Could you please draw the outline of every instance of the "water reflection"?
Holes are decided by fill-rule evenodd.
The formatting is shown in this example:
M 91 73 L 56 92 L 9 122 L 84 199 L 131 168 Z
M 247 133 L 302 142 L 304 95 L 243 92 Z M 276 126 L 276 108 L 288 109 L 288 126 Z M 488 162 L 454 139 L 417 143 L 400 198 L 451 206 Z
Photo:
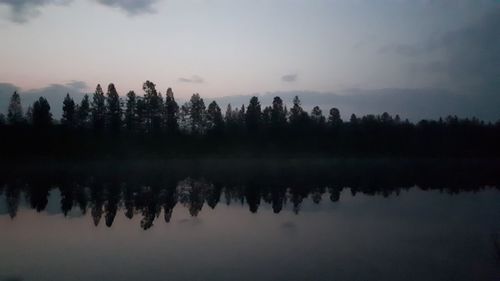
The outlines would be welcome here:
M 261 204 L 269 204 L 276 215 L 289 206 L 295 214 L 299 214 L 303 200 L 308 198 L 317 205 L 326 198 L 333 203 L 342 200 L 341 193 L 345 188 L 354 196 L 358 193 L 376 196 L 398 196 L 401 191 L 413 188 L 425 190 L 438 190 L 451 194 L 455 194 L 464 191 L 477 191 L 487 188 L 498 188 L 500 181 L 496 166 L 483 162 L 452 163 L 393 162 L 375 161 L 377 162 L 332 163 L 320 166 L 275 166 L 257 165 L 243 170 L 229 166 L 215 172 L 203 165 L 197 169 L 183 169 L 183 166 L 151 166 L 146 169 L 119 169 L 115 166 L 105 170 L 57 169 L 15 172 L 2 178 L 0 190 L 4 198 L 6 212 L 14 220 L 21 201 L 25 200 L 30 207 L 38 212 L 44 211 L 47 207 L 50 195 L 57 191 L 60 195 L 60 211 L 66 217 L 76 208 L 85 216 L 89 211 L 95 226 L 104 223 L 107 227 L 111 227 L 118 212 L 123 212 L 127 218 L 131 219 L 135 216 L 141 216 L 140 225 L 143 229 L 150 229 L 161 214 L 166 223 L 170 222 L 174 207 L 179 204 L 186 208 L 192 217 L 197 217 L 204 207 L 214 209 L 219 204 L 246 204 L 250 212 L 257 213 Z M 185 175 L 190 172 L 194 173 L 195 177 Z
M 353 161 L 327 162 L 307 161 L 280 163 L 259 161 L 252 164 L 223 161 L 143 164 L 51 165 L 11 169 L 0 176 L 0 280 L 50 281 L 87 280 L 265 280 L 497 280 L 500 275 L 500 204 L 500 165 L 486 161 L 450 162 L 420 161 Z

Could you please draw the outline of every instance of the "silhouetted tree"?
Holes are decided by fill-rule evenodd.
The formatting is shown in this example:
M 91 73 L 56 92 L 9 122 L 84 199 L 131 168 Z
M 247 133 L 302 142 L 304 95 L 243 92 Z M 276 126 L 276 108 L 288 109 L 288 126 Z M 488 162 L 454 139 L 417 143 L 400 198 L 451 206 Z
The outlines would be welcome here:
M 145 130 L 146 128 L 147 110 L 147 106 L 144 98 L 142 97 L 137 97 L 136 114 L 137 118 L 136 123 L 137 121 L 137 126 L 139 130 Z
M 179 107 L 175 100 L 174 95 L 174 94 L 171 88 L 167 89 L 165 104 L 165 115 L 166 128 L 167 132 L 171 134 L 177 132 L 179 128 L 178 119 L 179 111 Z
M 262 120 L 262 115 L 260 102 L 256 96 L 253 96 L 250 100 L 249 105 L 248 105 L 245 117 L 245 123 L 247 128 L 250 133 L 254 133 L 259 130 Z
M 89 96 L 85 95 L 82 100 L 80 104 L 77 108 L 77 121 L 78 125 L 80 128 L 84 128 L 88 127 L 89 122 L 90 110 L 90 105 Z
M 106 113 L 105 96 L 100 84 L 98 84 L 95 91 L 91 105 L 91 112 L 93 128 L 98 131 L 100 131 L 104 129 L 106 117 Z
M 322 110 L 317 106 L 316 106 L 312 109 L 311 114 L 311 119 L 316 125 L 323 126 L 325 123 L 325 118 L 322 113 Z
M 156 86 L 153 82 L 149 81 L 144 82 L 143 87 L 144 92 L 145 90 L 144 101 L 145 105 L 146 129 L 150 132 L 158 133 L 161 129 L 163 106 L 163 100 L 161 96 L 156 90 Z
M 272 108 L 271 106 L 266 106 L 262 112 L 262 121 L 263 125 L 267 128 L 269 128 L 271 127 L 272 113 Z
M 295 96 L 293 100 L 293 105 L 291 109 L 290 110 L 290 123 L 292 127 L 295 131 L 303 132 L 306 128 L 307 124 L 309 118 L 307 112 L 305 112 L 301 106 L 301 104 L 300 100 L 298 96 Z
M 8 123 L 13 125 L 17 125 L 23 122 L 24 122 L 23 113 L 20 96 L 17 92 L 14 92 L 12 96 L 11 97 L 10 102 L 8 108 L 7 119 Z
M 63 112 L 61 122 L 64 125 L 70 128 L 71 128 L 75 127 L 76 123 L 76 109 L 74 100 L 70 97 L 69 93 L 68 93 L 65 98 L 63 102 Z
M 385 112 L 380 116 L 380 121 L 385 124 L 388 125 L 393 123 L 393 119 L 391 115 L 389 113 Z
M 33 123 L 33 108 L 31 104 L 27 109 L 25 114 L 24 121 L 28 123 L 30 125 L 34 124 Z
M 343 122 L 340 115 L 340 111 L 336 108 L 331 108 L 329 113 L 328 122 L 331 128 L 339 128 L 342 124 Z
M 136 113 L 137 109 L 137 97 L 134 91 L 129 91 L 127 94 L 126 106 L 125 113 L 125 125 L 128 131 L 133 131 L 136 129 L 137 119 Z
M 277 96 L 278 97 L 274 97 L 272 105 L 271 114 L 271 125 L 273 129 L 280 129 L 285 127 L 287 123 L 287 119 L 286 117 L 287 113 L 282 100 L 281 98 Z
M 232 118 L 233 120 L 233 116 L 232 107 L 230 103 L 229 103 L 226 108 L 225 115 L 225 117 L 224 118 L 226 123 L 229 124 L 233 121 Z
M 122 116 L 122 112 L 120 99 L 116 89 L 113 83 L 110 83 L 108 87 L 107 97 L 106 95 L 107 112 L 108 118 L 111 131 L 116 132 L 120 130 L 121 126 Z
M 191 124 L 191 131 L 194 133 L 203 133 L 205 129 L 206 114 L 205 109 L 205 105 L 203 100 L 198 93 L 196 93 L 192 95 L 192 96 L 189 103 L 189 112 Z
M 44 97 L 40 97 L 37 101 L 34 102 L 33 107 L 33 113 L 32 122 L 35 127 L 39 127 L 44 128 L 50 126 L 52 123 L 52 115 L 50 111 L 50 106 L 48 102 Z
M 356 115 L 355 114 L 351 114 L 350 121 L 351 124 L 354 125 L 358 124 L 359 121 Z
M 207 129 L 211 132 L 216 133 L 218 134 L 222 132 L 223 128 L 224 122 L 220 108 L 215 101 L 213 101 L 209 104 L 206 115 L 207 123 Z

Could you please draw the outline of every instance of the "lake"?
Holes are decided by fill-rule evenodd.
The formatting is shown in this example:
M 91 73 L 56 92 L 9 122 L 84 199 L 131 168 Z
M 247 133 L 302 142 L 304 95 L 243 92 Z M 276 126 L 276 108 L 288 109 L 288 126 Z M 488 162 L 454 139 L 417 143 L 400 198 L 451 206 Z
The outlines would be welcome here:
M 314 160 L 232 160 L 179 160 L 155 162 L 108 163 L 53 163 L 8 167 L 0 178 L 0 281 L 29 280 L 357 280 L 500 280 L 500 167 L 496 161 L 462 160 Z

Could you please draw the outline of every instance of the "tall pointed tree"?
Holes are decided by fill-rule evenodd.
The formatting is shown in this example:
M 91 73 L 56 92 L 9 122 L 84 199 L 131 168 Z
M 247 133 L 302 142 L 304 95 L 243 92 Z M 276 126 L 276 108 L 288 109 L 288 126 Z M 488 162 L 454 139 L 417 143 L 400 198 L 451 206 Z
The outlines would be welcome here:
M 70 97 L 69 93 L 68 92 L 63 102 L 63 112 L 61 122 L 64 125 L 70 128 L 75 127 L 76 123 L 76 109 L 74 100 Z
M 16 125 L 22 123 L 24 120 L 23 115 L 23 111 L 21 103 L 20 95 L 16 92 L 15 91 L 11 97 L 10 102 L 8 108 L 7 120 L 9 124 Z
M 129 91 L 127 94 L 126 106 L 125 111 L 125 124 L 126 128 L 128 131 L 132 131 L 136 130 L 137 118 L 136 114 L 137 110 L 137 97 L 134 91 Z
M 137 129 L 142 131 L 147 130 L 146 120 L 147 118 L 147 106 L 144 97 L 137 97 L 136 106 L 136 123 Z
M 77 113 L 77 123 L 80 128 L 87 128 L 89 123 L 90 109 L 90 103 L 89 96 L 86 94 L 83 98 L 80 104 L 76 109 Z
M 153 132 L 159 132 L 161 128 L 163 107 L 163 100 L 161 96 L 156 90 L 156 86 L 152 81 L 147 80 L 143 85 L 143 89 L 145 92 L 144 99 L 146 107 L 146 124 L 148 131 Z
M 100 85 L 101 84 L 98 84 L 95 91 L 91 105 L 91 112 L 92 122 L 94 129 L 99 130 L 100 130 L 104 129 L 106 117 L 106 105 L 105 101 L 106 99 L 103 91 Z
M 168 133 L 173 133 L 177 132 L 179 128 L 178 119 L 179 111 L 179 107 L 175 100 L 174 95 L 174 94 L 171 88 L 168 88 L 166 93 L 165 108 L 165 123 L 166 129 Z
M 245 114 L 245 123 L 247 128 L 250 133 L 254 133 L 260 129 L 262 118 L 261 106 L 257 96 L 253 96 L 250 100 L 250 101 Z
M 28 123 L 30 125 L 34 124 L 33 123 L 33 107 L 31 104 L 27 109 L 25 114 L 24 121 Z
M 308 116 L 307 112 L 304 111 L 301 105 L 301 102 L 298 96 L 295 96 L 293 100 L 293 105 L 291 109 L 290 110 L 290 122 L 291 126 L 297 130 L 301 131 L 305 129 L 305 126 L 307 126 Z
M 121 127 L 122 117 L 121 101 L 116 89 L 113 83 L 109 83 L 106 99 L 107 111 L 106 111 L 108 118 L 108 123 L 111 131 L 115 132 L 119 131 Z

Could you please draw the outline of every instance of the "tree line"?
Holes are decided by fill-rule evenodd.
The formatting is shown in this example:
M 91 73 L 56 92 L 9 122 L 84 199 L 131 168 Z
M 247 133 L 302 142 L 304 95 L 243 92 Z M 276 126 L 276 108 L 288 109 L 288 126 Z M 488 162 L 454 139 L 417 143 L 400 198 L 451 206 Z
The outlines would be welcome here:
M 42 96 L 24 112 L 19 94 L 14 91 L 9 104 L 6 116 L 0 114 L 0 130 L 11 134 L 11 144 L 16 145 L 19 138 L 33 133 L 49 135 L 66 138 L 68 142 L 102 140 L 103 136 L 126 139 L 138 139 L 147 138 L 176 143 L 177 146 L 211 146 L 214 153 L 227 151 L 228 146 L 235 150 L 250 150 L 258 146 L 261 151 L 300 151 L 346 153 L 415 154 L 426 152 L 431 155 L 436 154 L 476 156 L 500 155 L 500 150 L 494 147 L 500 139 L 500 123 L 484 122 L 475 118 L 460 119 L 456 115 L 436 120 L 422 120 L 416 123 L 401 119 L 399 115 L 393 116 L 386 112 L 379 115 L 351 116 L 348 121 L 342 119 L 339 109 L 332 107 L 325 115 L 320 107 L 316 106 L 308 113 L 302 106 L 298 96 L 293 99 L 292 105 L 289 109 L 280 97 L 275 97 L 271 105 L 263 107 L 257 96 L 251 97 L 247 106 L 233 107 L 229 103 L 224 113 L 214 100 L 206 106 L 202 97 L 197 93 L 192 95 L 189 101 L 179 106 L 175 99 L 172 89 L 168 88 L 164 97 L 152 81 L 145 81 L 143 85 L 144 96 L 130 90 L 122 100 L 113 83 L 109 84 L 106 93 L 99 84 L 92 96 L 86 95 L 78 103 L 68 93 L 63 102 L 63 113 L 59 123 L 54 121 L 48 100 Z

